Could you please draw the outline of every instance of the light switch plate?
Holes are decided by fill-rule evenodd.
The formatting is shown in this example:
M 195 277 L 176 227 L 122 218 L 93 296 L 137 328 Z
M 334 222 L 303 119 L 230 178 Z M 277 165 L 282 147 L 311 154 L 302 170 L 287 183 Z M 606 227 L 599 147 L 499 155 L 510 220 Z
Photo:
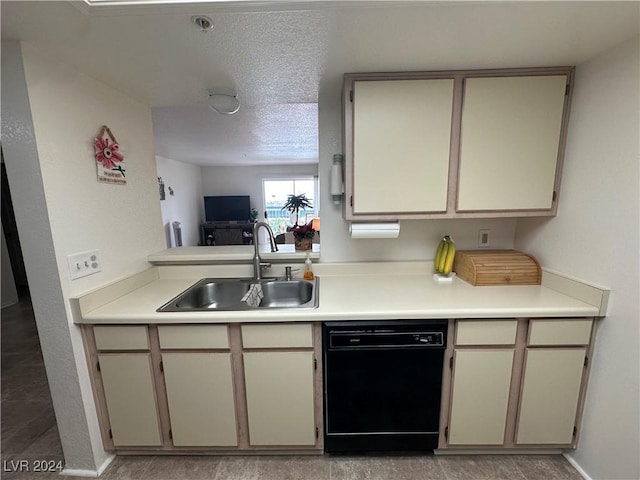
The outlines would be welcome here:
M 87 276 L 101 271 L 101 264 L 98 250 L 89 251 L 68 255 L 68 261 L 70 276 L 72 280 Z

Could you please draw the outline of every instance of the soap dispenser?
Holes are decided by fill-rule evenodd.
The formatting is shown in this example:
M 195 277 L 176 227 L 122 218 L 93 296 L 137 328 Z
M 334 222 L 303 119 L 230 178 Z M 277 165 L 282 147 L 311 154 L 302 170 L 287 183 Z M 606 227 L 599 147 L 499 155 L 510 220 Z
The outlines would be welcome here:
M 314 274 L 312 270 L 312 262 L 310 258 L 310 254 L 308 253 L 307 252 L 305 261 L 304 276 L 303 274 L 304 279 L 308 280 L 312 280 L 314 278 Z

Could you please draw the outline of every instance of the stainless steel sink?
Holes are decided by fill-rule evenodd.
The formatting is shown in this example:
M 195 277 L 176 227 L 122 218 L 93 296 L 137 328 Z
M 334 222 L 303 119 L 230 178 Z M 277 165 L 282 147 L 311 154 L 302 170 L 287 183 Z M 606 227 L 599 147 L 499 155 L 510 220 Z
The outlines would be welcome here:
M 217 310 L 255 310 L 273 308 L 318 308 L 318 278 L 310 281 L 299 279 L 288 280 L 282 279 L 263 279 L 259 280 L 245 279 L 222 279 L 204 278 L 161 307 L 156 311 L 163 312 L 206 311 Z M 251 306 L 241 300 L 249 290 L 252 284 L 261 284 L 263 296 L 262 300 L 258 306 Z
M 262 286 L 263 298 L 259 308 L 286 308 L 299 307 L 308 304 L 313 300 L 315 289 L 315 282 L 300 280 L 291 280 L 289 281 L 284 280 L 280 281 L 261 281 Z
M 204 279 L 197 283 L 175 299 L 175 307 L 179 310 L 189 310 L 210 309 L 225 308 L 237 304 L 248 291 L 251 283 L 242 281 L 229 281 Z

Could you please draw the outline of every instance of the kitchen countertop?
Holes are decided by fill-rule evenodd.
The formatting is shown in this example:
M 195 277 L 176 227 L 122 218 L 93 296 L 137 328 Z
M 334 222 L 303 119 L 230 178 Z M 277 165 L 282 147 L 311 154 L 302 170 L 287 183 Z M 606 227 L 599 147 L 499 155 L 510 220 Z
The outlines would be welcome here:
M 383 269 L 376 274 L 346 273 L 338 268 L 333 274 L 319 274 L 319 307 L 315 309 L 274 309 L 235 311 L 175 312 L 156 312 L 157 309 L 205 276 L 199 271 L 179 277 L 171 276 L 163 278 L 160 272 L 155 279 L 104 304 L 81 309 L 82 314 L 77 316 L 76 323 L 100 324 L 132 324 L 268 322 L 446 318 L 578 317 L 599 316 L 599 310 L 596 306 L 539 285 L 475 287 L 457 278 L 450 284 L 437 284 L 429 273 L 389 273 L 389 269 Z M 180 267 L 153 267 L 169 270 Z M 318 270 L 330 271 L 319 264 Z M 199 267 L 181 267 L 185 269 Z

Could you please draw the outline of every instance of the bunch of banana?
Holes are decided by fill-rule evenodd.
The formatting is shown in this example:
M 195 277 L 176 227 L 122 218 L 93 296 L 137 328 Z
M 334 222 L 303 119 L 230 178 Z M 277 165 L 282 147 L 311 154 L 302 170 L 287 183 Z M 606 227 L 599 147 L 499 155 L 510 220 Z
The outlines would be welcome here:
M 448 275 L 451 273 L 455 256 L 456 249 L 455 244 L 451 238 L 446 234 L 440 241 L 437 247 L 434 263 L 436 272 Z

